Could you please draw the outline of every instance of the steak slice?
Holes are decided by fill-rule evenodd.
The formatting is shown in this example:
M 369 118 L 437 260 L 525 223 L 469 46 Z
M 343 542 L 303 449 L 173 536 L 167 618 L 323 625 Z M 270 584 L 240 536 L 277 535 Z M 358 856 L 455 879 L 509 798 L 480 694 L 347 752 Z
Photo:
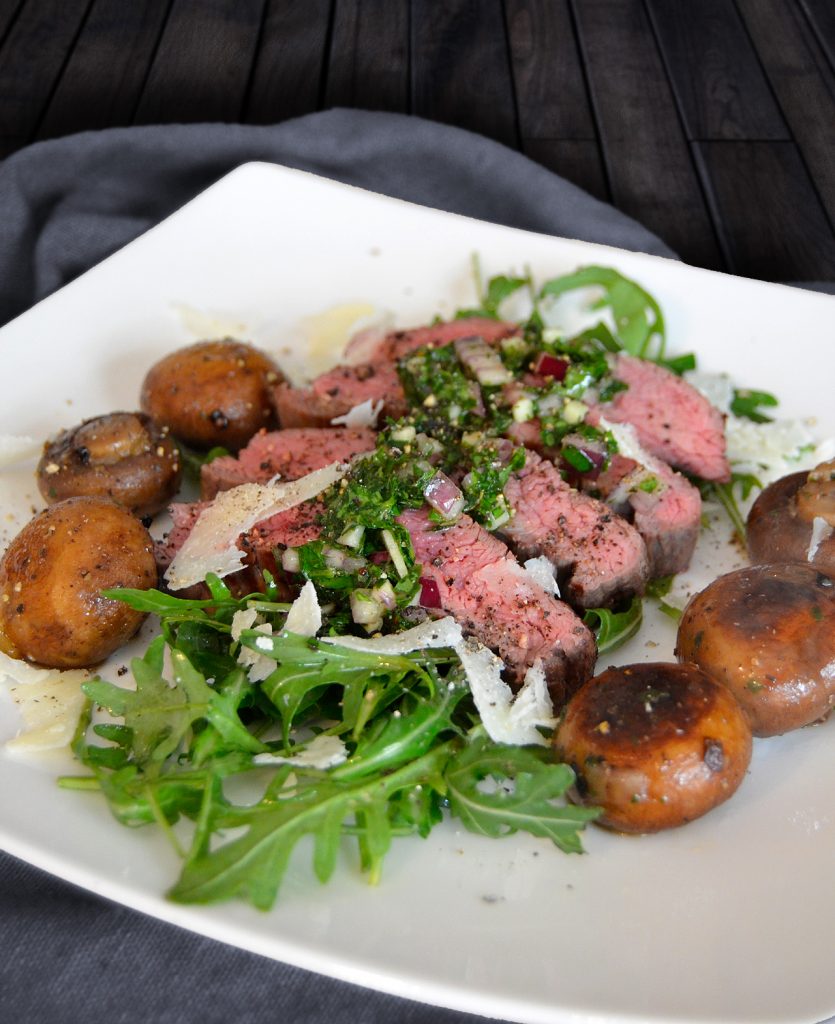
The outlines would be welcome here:
M 727 460 L 723 418 L 721 413 L 698 391 L 677 375 L 657 364 L 620 353 L 614 360 L 613 376 L 627 385 L 626 390 L 619 391 L 610 402 L 600 404 L 592 409 L 588 422 L 594 423 L 601 415 L 611 422 L 632 424 L 642 445 L 651 454 L 677 468 L 708 480 L 724 482 L 730 479 L 730 468 Z
M 281 426 L 285 428 L 330 427 L 333 419 L 345 415 L 354 407 L 367 401 L 382 402 L 381 416 L 397 419 L 408 413 L 408 406 L 394 363 L 383 361 L 375 365 L 339 366 L 319 376 L 308 388 L 294 388 L 282 382 L 275 388 L 273 397 Z
M 590 484 L 615 510 L 631 517 L 647 548 L 653 578 L 668 576 L 686 570 L 692 558 L 701 528 L 701 497 L 697 488 L 684 477 L 662 462 L 653 461 L 652 467 L 646 467 L 632 459 L 615 454 L 608 469 Z
M 387 334 L 377 345 L 373 352 L 359 365 L 340 365 L 316 378 L 308 388 L 294 388 L 283 382 L 275 388 L 273 397 L 281 426 L 285 428 L 330 426 L 333 419 L 345 415 L 350 409 L 367 401 L 384 403 L 380 414 L 384 418 L 398 419 L 408 414 L 408 405 L 396 370 L 396 361 L 420 348 L 445 346 L 460 338 L 478 336 L 491 343 L 518 332 L 516 325 L 487 318 L 471 317 Z M 351 355 L 350 342 L 345 355 Z
M 543 555 L 555 566 L 562 595 L 569 604 L 585 608 L 609 606 L 624 598 L 643 593 L 650 571 L 650 564 L 645 545 L 638 531 L 602 502 L 578 491 L 565 482 L 555 465 L 528 450 L 524 467 L 510 477 L 504 491 L 514 513 L 501 532 L 519 559 Z
M 318 429 L 308 428 L 258 432 L 236 456 L 223 456 L 201 467 L 201 494 L 204 500 L 211 500 L 220 492 L 245 483 L 255 482 L 264 483 L 278 475 L 284 480 L 294 480 L 336 462 L 349 461 L 354 455 L 373 450 L 376 440 L 376 434 L 369 429 L 353 429 L 337 427 L 327 427 Z
M 424 576 L 437 584 L 442 609 L 453 616 L 465 632 L 474 636 L 504 660 L 510 683 L 520 685 L 528 668 L 541 659 L 555 705 L 560 706 L 593 672 L 597 648 L 592 633 L 568 606 L 554 597 L 533 581 L 502 542 L 465 515 L 445 529 L 436 529 L 425 510 L 407 510 L 397 519 L 408 531 Z
M 372 361 L 383 360 L 395 361 L 424 347 L 442 347 L 462 338 L 475 337 L 480 338 L 489 344 L 518 333 L 520 328 L 515 324 L 484 317 L 464 317 L 460 319 L 389 333 L 380 343 Z

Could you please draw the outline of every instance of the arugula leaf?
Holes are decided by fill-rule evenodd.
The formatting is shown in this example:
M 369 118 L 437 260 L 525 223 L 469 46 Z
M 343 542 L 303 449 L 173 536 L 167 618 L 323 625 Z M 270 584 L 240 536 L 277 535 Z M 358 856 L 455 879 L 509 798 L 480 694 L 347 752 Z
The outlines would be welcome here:
M 598 654 L 608 653 L 622 645 L 634 636 L 640 629 L 643 616 L 641 597 L 632 597 L 628 606 L 620 611 L 602 608 L 587 609 L 583 617 L 583 622 L 596 633 Z
M 754 488 L 762 489 L 762 484 L 756 476 L 751 474 L 733 472 L 730 481 L 726 483 L 720 483 L 703 481 L 699 483 L 703 500 L 713 499 L 719 503 L 726 513 L 733 527 L 735 536 L 741 544 L 745 545 L 747 530 L 746 520 L 740 508 L 739 501 L 746 501 Z M 739 500 L 734 492 L 736 488 L 739 493 Z
M 760 407 L 773 408 L 779 405 L 778 399 L 772 394 L 767 392 L 748 389 L 734 389 L 730 410 L 736 417 L 747 418 L 756 423 L 772 422 L 772 418 L 759 411 Z
M 663 358 L 666 344 L 664 316 L 656 300 L 638 284 L 611 268 L 596 266 L 587 266 L 575 272 L 546 282 L 540 290 L 540 297 L 551 296 L 556 297 L 580 288 L 598 287 L 603 289 L 603 296 L 592 305 L 593 309 L 609 308 L 613 315 L 617 340 L 627 352 L 638 357 L 659 360 Z
M 173 686 L 162 675 L 164 638 L 158 637 L 150 645 L 144 657 L 133 659 L 131 665 L 137 687 L 135 691 L 126 690 L 99 679 L 83 684 L 82 688 L 86 695 L 112 715 L 124 717 L 126 727 L 131 730 L 131 752 L 137 764 L 150 774 L 157 772 L 166 758 L 176 751 L 196 720 L 205 716 L 214 692 L 180 651 L 172 650 Z
M 600 815 L 599 809 L 553 803 L 563 797 L 574 780 L 574 773 L 566 764 L 546 762 L 538 748 L 500 746 L 480 735 L 451 762 L 445 773 L 450 809 L 469 831 L 492 837 L 499 837 L 522 830 L 536 836 L 547 838 L 565 852 L 583 852 L 577 828 Z

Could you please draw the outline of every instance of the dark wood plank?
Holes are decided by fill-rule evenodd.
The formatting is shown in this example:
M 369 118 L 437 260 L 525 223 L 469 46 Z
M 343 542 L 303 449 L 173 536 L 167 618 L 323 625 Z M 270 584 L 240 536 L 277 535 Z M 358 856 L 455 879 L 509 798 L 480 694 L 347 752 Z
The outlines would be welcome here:
M 835 71 L 835 4 L 830 0 L 799 0 L 800 5 L 804 11 L 830 64 L 831 68 Z
M 405 113 L 409 111 L 409 0 L 336 0 L 324 106 L 344 106 Z
M 721 139 L 774 140 L 790 138 L 789 134 L 747 33 L 732 0 L 646 0 L 648 8 L 688 137 L 692 139 Z
M 548 139 L 571 140 L 594 139 L 596 135 L 568 0 L 504 0 L 521 139 Z
M 134 118 L 136 123 L 153 123 L 240 120 L 260 29 L 264 0 L 174 0 L 171 10 Z
M 463 127 L 515 147 L 518 141 L 515 107 L 501 0 L 411 0 L 411 23 L 412 111 L 416 114 L 429 119 Z
M 131 123 L 172 0 L 132 0 L 128 5 L 122 0 L 95 0 L 37 133 L 39 138 L 53 137 L 79 131 L 126 125 Z
M 730 268 L 735 272 L 750 277 L 780 281 L 835 280 L 835 238 L 795 145 L 783 142 L 703 142 L 695 144 L 697 156 L 703 168 Z
M 835 225 L 835 77 L 802 15 L 795 5 L 784 0 L 739 0 L 739 7 L 801 153 L 832 224 Z
M 723 264 L 707 207 L 645 10 L 638 0 L 574 0 L 574 9 L 613 202 L 657 234 L 690 263 L 723 270 Z
M 527 156 L 603 201 L 611 201 L 600 151 L 597 142 L 593 140 L 570 140 L 528 139 L 523 141 L 523 150 Z
M 29 142 L 35 135 L 39 121 L 47 104 L 87 12 L 90 0 L 40 0 L 23 7 L 12 25 L 0 52 L 0 97 L 2 101 L 2 119 L 0 123 L 0 156 L 4 156 Z
M 321 86 L 325 62 L 331 4 L 330 0 L 270 0 L 266 12 L 245 112 L 245 120 L 251 123 L 273 123 L 317 110 L 321 104 Z

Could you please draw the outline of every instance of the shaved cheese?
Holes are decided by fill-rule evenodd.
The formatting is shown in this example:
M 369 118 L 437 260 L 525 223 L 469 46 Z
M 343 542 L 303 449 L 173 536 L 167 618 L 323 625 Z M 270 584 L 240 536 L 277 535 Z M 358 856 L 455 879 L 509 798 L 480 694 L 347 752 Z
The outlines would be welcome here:
M 241 646 L 236 662 L 246 669 L 248 677 L 252 682 L 264 681 L 276 668 L 276 661 L 248 647 Z M 273 631 L 270 624 L 264 622 L 256 609 L 244 609 L 234 613 L 231 625 L 231 638 L 235 641 L 240 640 L 241 634 L 245 629 L 254 629 L 262 633 L 267 637 L 272 637 Z
M 512 745 L 545 745 L 546 741 L 537 727 L 553 728 L 555 722 L 553 709 L 542 666 L 539 660 L 528 670 L 522 687 L 515 698 L 509 686 L 500 676 L 505 667 L 501 659 L 473 638 L 465 639 L 460 626 L 450 616 L 436 620 L 431 620 L 401 633 L 366 639 L 352 636 L 322 637 L 323 641 L 370 653 L 385 654 L 404 654 L 427 648 L 452 647 L 460 659 L 474 700 L 487 733 L 494 742 Z
M 364 402 L 352 407 L 347 413 L 331 420 L 331 426 L 345 426 L 350 429 L 365 428 L 376 428 L 379 415 L 383 408 L 384 404 L 383 400 L 368 399 Z
M 9 691 L 21 714 L 26 729 L 5 744 L 7 750 L 14 755 L 26 755 L 65 747 L 72 741 L 86 699 L 80 685 L 91 677 L 85 670 L 70 670 L 64 671 L 39 667 L 0 654 L 0 682 L 18 684 L 9 687 Z
M 435 620 L 428 620 L 420 625 L 399 633 L 371 638 L 365 638 L 350 636 L 333 636 L 321 638 L 323 642 L 331 643 L 368 653 L 385 654 L 406 654 L 422 649 L 444 647 L 454 647 L 463 641 L 463 635 L 460 627 L 450 616 Z
M 42 444 L 30 437 L 4 434 L 0 434 L 0 467 L 14 464 L 28 458 L 38 455 L 42 448 Z
M 556 578 L 556 567 L 545 555 L 526 560 L 523 564 L 524 569 L 533 582 L 547 592 L 557 597 L 561 596 Z
M 203 581 L 209 572 L 222 577 L 242 569 L 245 555 L 236 545 L 240 535 L 262 520 L 316 497 L 343 476 L 347 468 L 344 464 L 334 463 L 294 481 L 281 484 L 244 484 L 219 494 L 201 514 L 189 535 L 165 573 L 170 589 L 179 590 Z
M 495 742 L 513 745 L 546 745 L 547 741 L 538 730 L 538 726 L 553 728 L 555 722 L 553 710 L 540 659 L 528 670 L 522 687 L 514 700 L 511 689 L 500 676 L 505 664 L 488 649 L 473 639 L 469 639 L 456 646 L 456 651 L 463 665 L 475 704 L 489 737 Z
M 822 517 L 815 516 L 813 520 L 809 546 L 807 554 L 807 561 L 812 562 L 815 556 L 821 543 L 829 538 L 833 532 L 833 527 Z
M 322 613 L 314 584 L 309 579 L 302 588 L 299 595 L 290 607 L 284 625 L 284 629 L 295 634 L 307 637 L 315 636 L 322 627 Z
M 342 740 L 335 736 L 322 734 L 316 737 L 302 750 L 295 754 L 287 756 L 269 753 L 256 754 L 252 761 L 257 765 L 267 766 L 283 763 L 293 764 L 297 766 L 325 770 L 347 761 L 347 748 Z

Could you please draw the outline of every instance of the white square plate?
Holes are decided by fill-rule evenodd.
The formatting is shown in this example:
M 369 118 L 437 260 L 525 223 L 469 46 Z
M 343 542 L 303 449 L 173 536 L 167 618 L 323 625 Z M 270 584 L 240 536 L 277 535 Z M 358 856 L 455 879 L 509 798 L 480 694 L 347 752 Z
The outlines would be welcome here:
M 589 827 L 586 856 L 565 856 L 543 841 L 518 836 L 496 842 L 467 834 L 449 823 L 426 840 L 401 840 L 388 858 L 379 887 L 366 886 L 350 852 L 335 880 L 323 888 L 312 877 L 308 847 L 298 850 L 274 911 L 263 915 L 243 905 L 183 908 L 162 897 L 177 874 L 176 857 L 159 834 L 119 827 L 97 796 L 57 790 L 54 764 L 35 766 L 0 756 L 0 846 L 34 864 L 123 904 L 217 939 L 335 977 L 449 1007 L 526 1022 L 622 1022 L 639 1019 L 682 1022 L 817 1021 L 835 1012 L 835 745 L 832 723 L 756 743 L 750 774 L 733 800 L 686 828 L 653 837 L 623 838 Z M 478 251 L 486 275 L 531 266 L 539 281 L 589 263 L 611 264 L 642 283 L 661 301 L 674 351 L 696 351 L 705 370 L 728 370 L 740 384 L 777 392 L 785 416 L 818 416 L 821 434 L 835 433 L 832 387 L 835 355 L 830 339 L 835 303 L 828 297 L 694 269 L 672 261 L 504 228 L 403 203 L 280 167 L 255 164 L 240 168 L 156 228 L 1 330 L 0 432 L 43 437 L 93 414 L 137 406 L 140 379 L 158 356 L 191 340 L 179 306 L 240 324 L 240 334 L 277 353 L 294 336 L 300 319 L 340 303 L 362 301 L 393 310 L 401 327 L 417 324 L 473 301 L 469 256 Z M 29 464 L 0 474 L 4 544 L 40 504 Z M 675 627 L 663 617 L 650 615 L 641 635 L 617 661 L 671 658 Z M 13 735 L 19 723 L 9 701 L 0 702 L 0 741 Z

